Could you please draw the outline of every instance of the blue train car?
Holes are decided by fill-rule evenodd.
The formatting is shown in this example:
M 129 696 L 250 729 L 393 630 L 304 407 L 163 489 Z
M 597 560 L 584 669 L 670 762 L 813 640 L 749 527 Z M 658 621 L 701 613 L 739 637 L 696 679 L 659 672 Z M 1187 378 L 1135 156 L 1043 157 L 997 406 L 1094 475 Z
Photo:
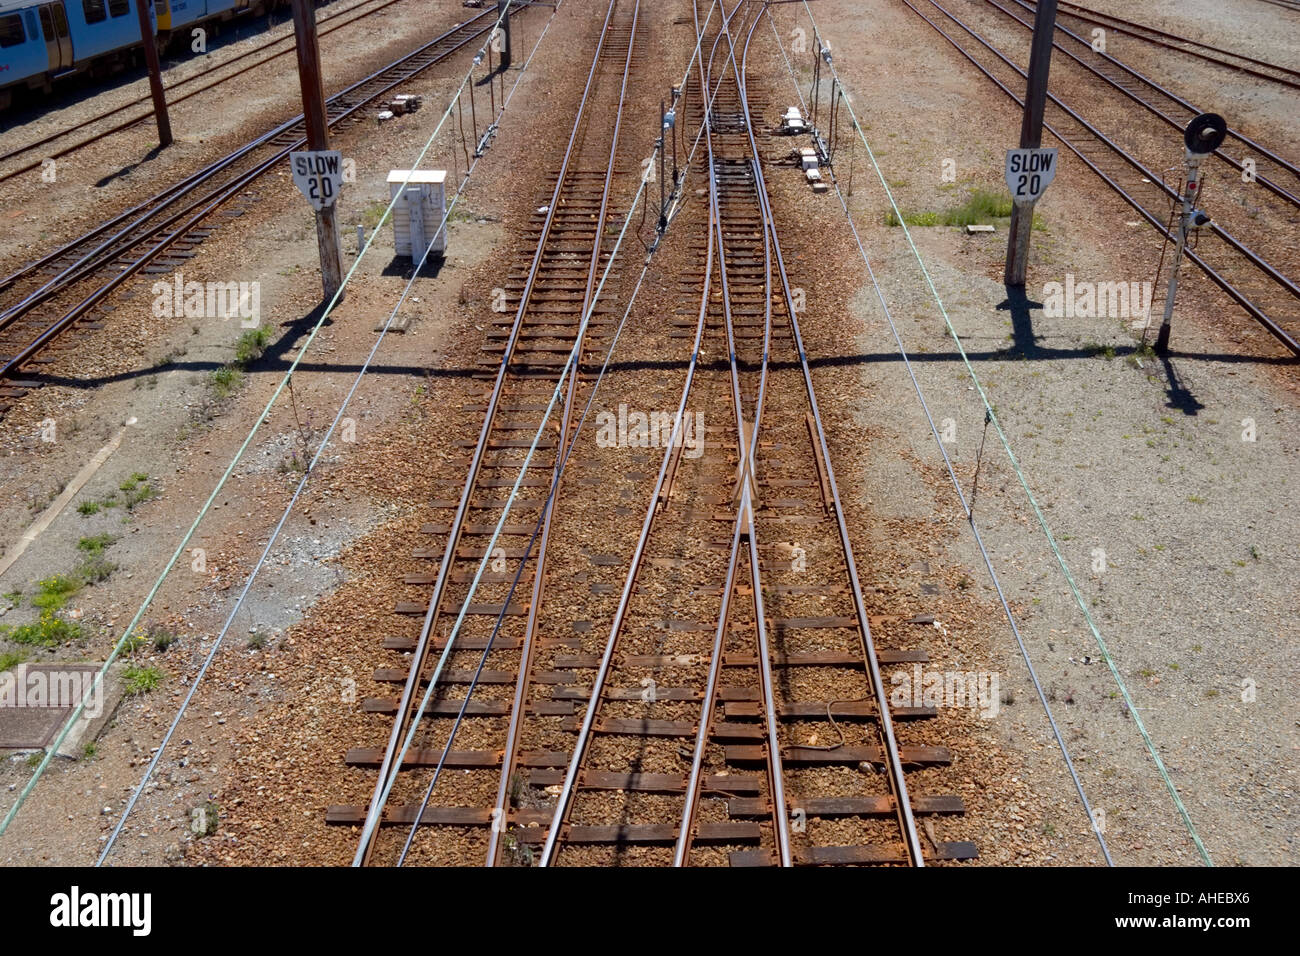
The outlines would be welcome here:
M 75 65 L 80 68 L 107 54 L 125 51 L 140 44 L 140 29 L 136 5 L 141 0 L 63 0 L 71 32 Z M 157 23 L 150 3 L 151 21 Z
M 10 0 L 0 0 L 0 106 L 6 105 L 9 87 L 26 84 L 35 77 L 43 77 L 49 68 L 50 56 L 46 41 L 39 24 L 36 10 Z M 69 40 L 67 47 L 70 61 L 71 47 Z M 67 26 L 64 22 L 64 37 L 67 38 Z
M 6 108 L 16 87 L 49 88 L 52 79 L 86 69 L 116 68 L 125 63 L 131 50 L 140 46 L 140 30 L 135 0 L 51 0 L 44 2 L 29 0 L 0 0 L 0 108 Z M 156 22 L 150 5 L 151 21 Z
M 13 91 L 22 87 L 49 90 L 54 79 L 76 72 L 110 72 L 124 66 L 139 52 L 141 41 L 136 3 L 147 3 L 160 51 L 166 47 L 173 36 L 188 36 L 188 30 L 201 22 L 223 21 L 246 14 L 259 14 L 287 4 L 287 0 L 0 0 L 0 111 L 9 107 Z

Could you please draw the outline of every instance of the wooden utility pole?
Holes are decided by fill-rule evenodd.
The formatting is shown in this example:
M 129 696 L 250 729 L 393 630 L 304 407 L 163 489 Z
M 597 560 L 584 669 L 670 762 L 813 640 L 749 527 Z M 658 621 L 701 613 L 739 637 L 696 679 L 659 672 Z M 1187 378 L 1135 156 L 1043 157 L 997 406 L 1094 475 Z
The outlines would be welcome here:
M 307 0 L 292 0 L 292 6 L 308 151 L 329 151 L 329 130 L 325 106 L 314 6 Z M 334 195 L 317 210 L 316 221 L 323 290 L 326 299 L 332 298 L 342 285 L 342 255 Z
M 1037 149 L 1041 147 L 1043 122 L 1057 6 L 1057 0 L 1038 0 L 1029 62 L 1027 86 L 1019 145 L 1021 149 Z M 1009 286 L 1023 286 L 1025 282 L 1033 218 L 1034 202 L 1016 202 L 1013 207 L 1009 233 L 1004 282 Z
M 502 47 L 500 51 L 500 68 L 503 72 L 511 66 L 512 58 L 509 8 L 513 0 L 498 0 L 498 14 L 501 20 L 502 40 Z
M 154 27 L 150 17 L 149 0 L 136 0 L 136 4 L 144 53 L 149 76 L 150 86 L 158 132 L 160 146 L 165 148 L 173 142 L 171 127 L 161 76 L 161 67 L 155 37 Z

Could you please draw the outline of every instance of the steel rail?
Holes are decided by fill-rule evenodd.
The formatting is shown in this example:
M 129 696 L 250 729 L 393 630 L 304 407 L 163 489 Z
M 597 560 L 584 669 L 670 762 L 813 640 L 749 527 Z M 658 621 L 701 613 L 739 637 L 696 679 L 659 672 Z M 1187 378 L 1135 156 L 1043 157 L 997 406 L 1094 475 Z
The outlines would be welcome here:
M 759 682 L 762 695 L 768 757 L 767 767 L 778 856 L 781 866 L 788 867 L 793 863 L 789 825 L 784 792 L 784 769 L 780 747 L 776 701 L 773 690 L 771 660 L 758 554 L 759 546 L 754 515 L 756 484 L 754 462 L 768 378 L 772 324 L 772 236 L 765 225 L 763 229 L 764 253 L 764 338 L 761 369 L 753 423 L 749 435 L 745 434 L 743 408 L 739 400 L 739 376 L 729 295 L 724 295 L 725 312 L 733 390 L 737 396 L 736 417 L 740 455 L 737 493 L 739 498 L 736 519 L 737 540 L 742 539 L 748 552 L 754 607 Z M 746 92 L 745 66 L 749 43 L 760 17 L 755 16 L 746 35 L 745 49 L 739 64 L 735 56 L 735 43 L 730 32 L 730 18 L 722 18 L 721 29 L 727 40 L 728 56 L 736 83 L 742 121 L 750 146 L 750 169 L 758 199 L 760 218 L 766 223 L 764 208 L 764 185 Z M 705 700 L 707 710 L 700 724 L 706 729 L 712 715 L 713 700 Z M 743 0 L 734 8 L 737 14 L 748 7 Z M 716 179 L 713 175 L 712 198 L 717 201 Z M 719 243 L 723 240 L 720 214 L 718 219 Z M 726 248 L 720 250 L 725 272 Z
M 521 658 L 502 762 L 502 769 L 495 806 L 504 818 L 506 811 L 505 802 L 517 757 L 527 691 L 540 616 L 546 555 L 549 542 L 554 502 L 559 493 L 563 458 L 557 451 L 553 472 L 551 493 L 543 506 L 540 545 L 538 549 L 531 596 L 521 651 Z M 591 307 L 598 277 L 623 116 L 631 69 L 640 9 L 640 0 L 634 0 L 630 33 L 594 238 L 580 314 L 584 316 Z M 580 371 L 575 367 L 568 383 L 561 421 L 558 449 L 566 449 Z M 494 826 L 490 828 L 487 866 L 494 866 L 499 859 L 505 826 Z M 581 356 L 581 342 L 576 352 Z
M 698 803 L 704 756 L 721 670 L 726 632 L 734 590 L 740 546 L 741 525 L 736 521 L 722 593 L 722 598 L 697 729 L 685 791 L 685 798 L 674 851 L 673 867 L 686 866 L 693 840 L 693 822 Z M 715 240 L 715 222 L 719 217 L 711 131 L 711 103 L 706 106 L 704 120 L 707 148 L 706 160 L 709 171 L 709 213 L 708 236 L 710 264 Z M 711 289 L 711 276 L 706 270 L 696 344 L 698 350 Z M 708 91 L 713 59 L 722 34 L 721 30 L 712 47 L 707 70 L 702 58 L 699 71 L 701 90 Z M 703 34 L 698 15 L 698 0 L 692 0 L 697 42 L 702 42 Z M 719 80 L 719 89 L 728 69 L 724 63 L 723 78 Z M 783 813 L 781 809 L 774 806 L 774 813 Z
M 213 190 L 137 238 L 124 248 L 128 249 L 169 229 L 179 220 L 198 209 L 184 224 L 171 231 L 119 273 L 51 323 L 14 354 L 7 357 L 0 366 L 0 379 L 6 378 L 28 362 L 90 310 L 166 250 L 175 239 L 186 234 L 259 177 L 265 174 L 307 140 L 302 139 L 281 149 L 271 157 Z M 431 61 L 409 74 L 393 80 L 345 109 L 330 121 L 331 126 L 350 116 L 375 98 L 400 85 L 413 75 L 454 54 L 491 28 L 490 24 L 470 31 Z M 119 255 L 120 251 L 106 256 L 99 262 L 69 269 L 72 273 L 58 289 L 45 288 L 0 316 L 0 331 L 8 327 L 37 304 L 59 293 L 80 279 L 90 275 L 106 261 Z M 467 26 L 463 24 L 425 46 L 422 50 L 451 37 Z M 474 20 L 489 16 L 493 11 L 487 11 Z M 251 147 L 244 147 L 238 153 L 243 156 Z M 146 214 L 140 221 L 148 219 L 151 214 Z M 119 236 L 133 228 L 127 227 Z
M 200 73 L 179 80 L 165 89 L 170 107 L 224 83 L 257 67 L 294 51 L 294 34 L 290 32 L 237 55 Z M 46 159 L 57 159 L 151 118 L 153 113 L 151 108 L 145 112 L 52 153 L 47 154 L 40 160 L 10 171 L 0 172 L 0 183 L 41 167 Z M 79 123 L 76 127 L 57 132 L 0 154 L 0 163 L 68 136 L 90 125 L 104 121 L 133 107 L 152 100 L 147 94 Z M 403 0 L 381 0 L 380 5 L 360 13 L 345 22 L 334 22 L 355 13 L 370 0 L 363 0 L 352 7 L 321 18 L 319 35 L 324 36 L 376 13 Z M 263 52 L 287 39 L 289 46 L 228 76 L 215 79 L 206 85 L 174 97 L 172 93 L 182 87 L 209 77 L 213 74 L 247 58 Z
M 771 664 L 762 593 L 752 489 L 756 480 L 754 465 L 768 379 L 772 325 L 772 273 L 770 237 L 764 228 L 764 334 L 760 377 L 752 427 L 746 431 L 739 385 L 740 375 L 737 360 L 729 292 L 725 284 L 726 254 L 713 141 L 713 108 L 706 119 L 707 156 L 710 173 L 710 201 L 720 252 L 724 289 L 723 302 L 738 439 L 739 456 L 736 496 L 738 502 L 728 567 L 722 590 L 723 596 L 692 754 L 692 761 L 674 853 L 674 866 L 686 866 L 693 840 L 693 823 L 699 800 L 703 757 L 712 723 L 724 645 L 742 544 L 748 551 L 754 606 L 758 669 L 769 758 L 767 769 L 777 853 L 781 866 L 792 866 L 789 824 L 785 806 L 784 775 L 776 719 L 776 708 L 771 683 Z M 742 83 L 730 33 L 730 21 L 745 5 L 742 1 L 730 17 L 724 17 L 719 37 L 726 36 L 732 76 L 736 76 L 738 107 Z M 756 193 L 761 182 L 756 170 L 757 152 L 749 159 Z M 749 114 L 742 109 L 742 120 L 747 130 L 751 127 Z M 729 73 L 725 62 L 719 88 Z
M 0 291 L 4 291 L 18 281 L 66 257 L 70 252 L 135 217 L 139 217 L 48 281 L 55 282 L 90 258 L 109 249 L 109 244 L 119 240 L 177 198 L 262 146 L 302 126 L 303 116 L 298 114 L 223 157 L 96 227 L 87 233 L 58 248 L 0 280 Z M 352 114 L 356 109 L 463 48 L 472 40 L 485 33 L 495 21 L 494 11 L 485 11 L 456 26 L 394 62 L 336 93 L 326 101 L 327 109 L 336 109 L 369 85 L 384 80 L 386 74 L 404 69 L 413 62 L 430 53 L 462 31 L 471 30 L 470 35 L 435 59 L 405 74 L 329 119 L 331 126 Z M 10 306 L 0 316 L 8 315 L 15 306 Z
M 359 866 L 369 863 L 387 795 L 401 767 L 393 764 L 407 723 L 424 664 L 429 655 L 432 634 L 443 600 L 456 548 L 459 544 L 474 487 L 487 449 L 489 435 L 496 418 L 510 363 L 513 358 L 535 286 L 544 250 L 559 208 L 559 198 L 565 186 L 586 115 L 586 109 L 596 78 L 600 58 L 608 38 L 610 25 L 617 0 L 610 0 L 572 128 L 512 326 L 488 402 L 479 436 L 453 520 L 429 606 L 426 612 L 384 756 L 353 864 Z M 456 635 L 452 633 L 448 639 L 430 680 L 435 686 L 453 648 Z
M 877 701 L 879 729 L 895 799 L 895 808 L 909 858 L 913 866 L 924 866 L 924 858 L 906 784 L 898 745 L 889 708 L 889 700 L 881 675 L 843 507 L 840 497 L 804 345 L 775 221 L 760 164 L 756 160 L 755 169 L 758 179 L 758 191 L 765 224 L 770 233 L 780 281 L 821 455 L 824 466 L 851 591 L 867 674 Z M 740 93 L 746 117 L 750 115 L 747 86 L 745 80 L 749 43 L 747 39 L 738 75 L 742 78 Z M 759 156 L 752 123 L 747 123 L 747 129 L 755 157 Z M 756 18 L 750 27 L 750 37 L 761 18 Z M 756 578 L 755 591 L 760 591 Z
M 1123 35 L 1131 36 L 1170 50 L 1192 56 L 1217 65 L 1300 89 L 1300 71 L 1274 63 L 1171 34 L 1150 26 L 1060 0 L 1057 1 L 1060 14 L 1107 28 Z M 1222 60 L 1224 56 L 1236 58 L 1252 65 L 1248 67 Z M 1280 78 L 1252 67 L 1275 70 L 1286 75 Z M 1198 49 L 1188 49 L 1175 45 L 1181 43 Z
M 1300 343 L 1240 290 L 1218 272 L 1195 251 L 1189 248 L 1183 254 L 1199 267 L 1208 278 L 1293 353 L 1300 355 Z M 1078 145 L 1050 122 L 1045 121 L 1043 125 L 1115 191 L 1168 241 L 1175 241 L 1175 234 L 1164 224 L 1163 216 L 1156 216 L 1086 155 Z M 1158 176 L 1132 157 L 1071 108 L 1049 91 L 1048 98 L 1075 122 L 1085 129 L 1172 199 L 1176 195 Z M 908 0 L 902 1 L 924 20 L 1018 105 L 1023 105 L 1022 98 L 999 79 L 941 27 L 923 13 Z M 933 0 L 928 1 L 1023 78 L 1024 72 L 1002 54 L 990 43 Z M 1254 263 L 1259 258 L 1228 235 L 1226 243 Z M 1289 280 L 1281 278 L 1282 285 L 1290 285 Z M 1214 233 L 1222 239 L 1227 234 Z
M 707 318 L 712 270 L 715 259 L 721 264 L 722 249 L 715 249 L 714 221 L 717 209 L 711 202 L 709 211 L 708 254 L 705 278 L 693 347 L 671 437 L 667 444 L 625 580 L 619 603 L 611 620 L 610 633 L 593 681 L 584 715 L 538 863 L 542 867 L 550 866 L 559 851 L 559 842 L 571 808 L 578 777 L 607 679 L 612 668 L 614 653 L 627 616 L 655 521 L 663 509 L 665 488 L 684 424 L 686 407 L 697 371 Z M 703 103 L 703 123 L 706 130 L 711 122 L 712 103 L 717 91 L 710 95 L 707 85 L 700 90 Z
M 1201 110 L 1167 88 L 1130 67 L 1109 54 L 1094 49 L 1089 42 L 1058 23 L 1057 30 L 1141 83 L 1190 112 L 1192 117 L 1201 114 Z M 1103 72 L 1054 40 L 1052 45 L 1080 66 L 1106 82 L 1110 86 L 1181 133 L 1185 128 L 1187 120 L 1181 122 Z M 1228 137 L 1257 152 L 1292 175 L 1300 178 L 1300 168 L 1248 137 L 1229 128 Z M 1300 198 L 1265 176 L 1255 173 L 1255 180 L 1267 190 L 1293 206 L 1300 206 Z M 1032 33 L 1033 24 L 1021 18 L 996 0 L 984 1 Z M 1246 170 L 1243 162 L 1229 155 L 1221 147 L 1211 153 L 1240 174 Z M 1024 0 L 1011 0 L 1031 13 L 1036 9 Z

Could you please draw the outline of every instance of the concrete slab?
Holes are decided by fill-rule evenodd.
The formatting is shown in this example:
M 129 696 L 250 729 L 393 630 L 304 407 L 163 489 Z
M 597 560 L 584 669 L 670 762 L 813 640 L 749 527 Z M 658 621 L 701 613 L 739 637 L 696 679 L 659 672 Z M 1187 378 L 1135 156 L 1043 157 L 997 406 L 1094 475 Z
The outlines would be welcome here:
M 0 749 L 43 750 L 51 745 L 76 707 L 84 700 L 86 704 L 81 716 L 60 747 L 59 756 L 78 757 L 86 741 L 94 739 L 120 703 L 122 690 L 117 668 L 111 668 L 99 686 L 94 687 L 94 677 L 102 665 L 94 663 L 54 663 L 33 664 L 23 663 L 0 675 Z

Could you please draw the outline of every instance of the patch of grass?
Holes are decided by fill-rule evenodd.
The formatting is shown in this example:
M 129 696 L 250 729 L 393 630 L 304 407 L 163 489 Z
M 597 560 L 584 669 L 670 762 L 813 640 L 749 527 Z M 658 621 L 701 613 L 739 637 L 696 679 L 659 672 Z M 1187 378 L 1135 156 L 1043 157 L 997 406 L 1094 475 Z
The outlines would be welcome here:
M 157 667 L 150 665 L 140 665 L 130 664 L 123 670 L 124 692 L 128 695 L 135 696 L 144 694 L 154 690 L 160 685 L 164 673 Z
M 82 758 L 88 760 L 93 758 L 97 752 L 97 743 L 90 741 L 84 744 L 82 751 Z
M 117 539 L 112 535 L 106 533 L 90 537 L 81 537 L 76 548 L 91 555 L 98 555 L 102 554 L 106 547 L 112 544 Z
M 82 537 L 77 546 L 86 556 L 78 565 L 74 573 L 74 579 L 84 584 L 92 584 L 104 581 L 117 569 L 117 565 L 104 558 L 104 550 L 116 540 L 114 536 L 107 534 L 101 534 L 91 537 Z
M 1201 496 L 1195 495 L 1188 495 L 1187 502 L 1195 504 L 1203 504 L 1207 503 L 1207 499 Z
M 3 594 L 4 598 L 8 601 L 15 607 L 19 606 L 23 597 L 23 593 L 20 589 Z
M 28 656 L 26 652 L 22 651 L 8 651 L 4 652 L 0 652 L 0 673 L 7 671 L 27 660 Z
M 1113 345 L 1103 345 L 1091 340 L 1084 343 L 1082 347 L 1084 351 L 1093 356 L 1100 355 L 1109 361 L 1116 357 L 1116 352 Z
M 256 631 L 249 635 L 247 645 L 249 649 L 258 650 L 264 648 L 268 642 L 268 637 L 263 631 Z
M 389 204 L 388 202 L 382 201 L 376 201 L 365 208 L 361 214 L 361 223 L 366 227 L 367 231 L 373 230 L 380 222 Z
M 976 189 L 963 204 L 943 215 L 943 224 L 951 226 L 963 226 L 975 224 L 988 224 L 997 219 L 1010 217 L 1012 213 L 1013 203 L 1009 195 L 986 190 Z
M 87 584 L 96 584 L 108 579 L 118 566 L 99 555 L 88 557 L 78 564 L 76 571 L 77 576 Z
M 118 487 L 125 494 L 123 504 L 127 511 L 132 511 L 137 505 L 157 497 L 157 492 L 149 482 L 149 477 L 146 473 L 135 472 Z
M 909 226 L 954 226 L 961 227 L 978 224 L 993 224 L 998 220 L 1010 217 L 1012 213 L 1013 203 L 1009 195 L 988 190 L 976 189 L 958 206 L 941 212 L 929 211 L 903 212 L 902 221 Z M 885 225 L 890 226 L 900 226 L 899 216 L 891 209 L 885 217 Z M 1036 219 L 1034 226 L 1041 227 L 1041 223 Z
M 226 365 L 212 372 L 209 377 L 209 383 L 217 398 L 224 399 L 237 390 L 243 379 L 243 371 L 234 365 Z
M 150 627 L 147 633 L 155 649 L 160 652 L 164 652 L 174 643 L 178 640 L 179 635 L 160 625 Z
M 40 765 L 45 756 L 44 751 L 38 750 L 29 755 L 26 761 L 27 768 L 34 768 Z
M 146 644 L 148 639 L 144 632 L 137 630 L 125 637 L 122 642 L 122 651 L 127 654 L 132 655 Z
M 242 367 L 261 356 L 271 339 L 271 330 L 266 327 L 258 327 L 245 331 L 235 343 L 235 363 Z
M 909 226 L 918 226 L 925 227 L 936 226 L 940 224 L 940 216 L 937 212 L 927 211 L 919 212 L 904 212 L 901 220 Z M 898 216 L 892 208 L 885 216 L 885 226 L 896 227 L 901 224 Z
M 70 596 L 78 591 L 82 585 L 76 577 L 62 574 L 57 574 L 38 582 L 38 592 L 32 599 L 32 605 L 43 610 L 56 611 L 63 607 Z
M 35 646 L 53 647 L 81 637 L 81 629 L 79 624 L 60 617 L 51 608 L 43 609 L 36 622 L 12 627 L 0 627 L 0 636 L 19 644 Z
M 87 516 L 97 514 L 103 507 L 100 502 L 92 500 L 88 500 L 80 503 L 77 508 L 78 513 Z

